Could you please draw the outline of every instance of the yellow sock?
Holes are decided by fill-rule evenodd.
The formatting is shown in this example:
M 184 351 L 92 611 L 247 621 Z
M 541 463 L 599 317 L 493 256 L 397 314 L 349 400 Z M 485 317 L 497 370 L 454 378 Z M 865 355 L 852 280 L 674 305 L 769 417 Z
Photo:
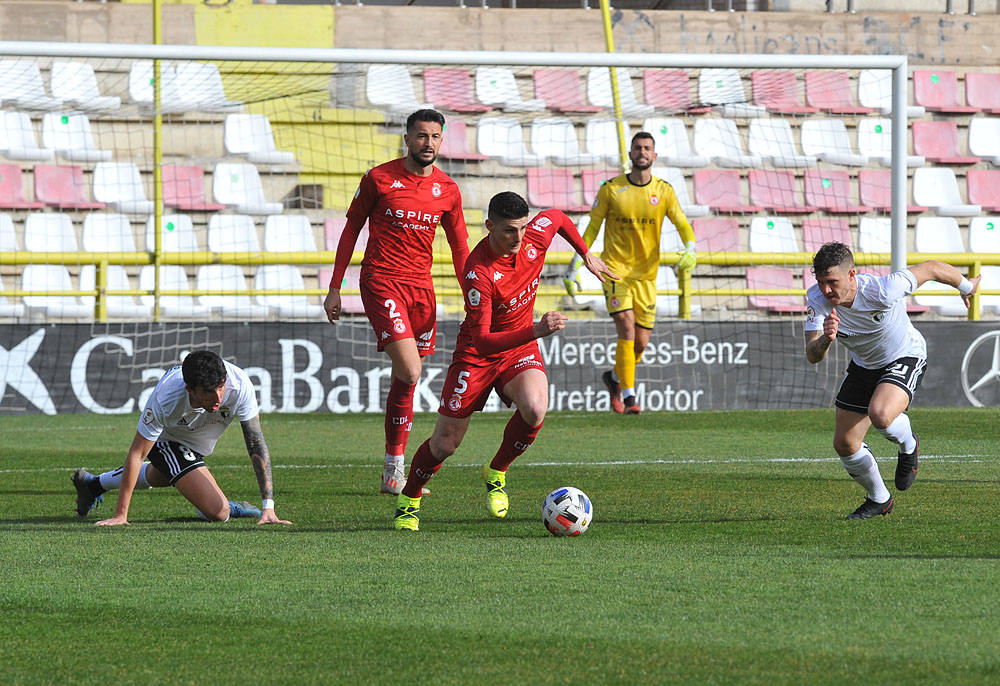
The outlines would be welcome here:
M 634 346 L 634 341 L 622 339 L 618 339 L 615 358 L 615 370 L 622 388 L 634 388 L 635 382 L 635 370 L 636 362 Z

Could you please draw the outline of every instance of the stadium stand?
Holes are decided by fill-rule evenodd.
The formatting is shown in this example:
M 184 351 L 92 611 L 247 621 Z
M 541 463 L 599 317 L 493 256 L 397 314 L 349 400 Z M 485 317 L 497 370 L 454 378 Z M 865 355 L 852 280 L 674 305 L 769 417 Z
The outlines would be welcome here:
M 115 213 L 88 213 L 84 218 L 82 231 L 81 244 L 83 250 L 90 252 L 136 252 L 136 246 L 133 231 L 127 215 Z
M 439 156 L 446 159 L 462 161 L 478 161 L 488 159 L 487 155 L 470 150 L 467 135 L 467 126 L 465 122 L 459 119 L 451 119 L 447 124 L 443 133 L 441 146 L 439 150 Z
M 991 114 L 1000 114 L 1000 74 L 989 72 L 966 72 L 965 77 L 966 100 L 969 106 L 974 107 L 984 113 Z
M 306 294 L 266 294 L 256 296 L 256 303 L 273 311 L 279 319 L 301 319 L 322 320 L 325 310 L 318 304 L 309 303 Z M 254 279 L 254 290 L 300 291 L 306 289 L 303 278 L 298 266 L 274 264 L 259 266 Z
M 148 319 L 152 314 L 152 306 L 136 302 L 133 295 L 108 295 L 105 299 L 108 317 L 122 319 Z M 123 266 L 111 264 L 106 266 L 106 287 L 108 291 L 124 291 L 133 289 L 130 279 Z M 81 267 L 79 281 L 81 291 L 93 291 L 96 287 L 96 267 L 92 264 L 86 264 Z M 95 306 L 96 297 L 92 295 L 85 295 L 80 298 L 81 303 L 92 311 Z
M 948 70 L 925 70 L 917 69 L 912 72 L 913 96 L 916 105 L 924 107 L 926 111 L 950 114 L 976 114 L 980 109 L 962 103 L 956 72 Z
M 257 230 L 252 217 L 241 214 L 218 214 L 210 216 L 207 233 L 207 247 L 210 252 L 257 252 L 261 251 Z
M 966 175 L 967 194 L 971 204 L 978 205 L 985 211 L 993 212 L 1000 211 L 1000 170 L 976 169 L 970 169 Z
M 532 207 L 541 208 L 553 207 L 571 213 L 589 211 L 590 207 L 580 202 L 572 171 L 567 169 L 530 168 L 527 171 L 527 201 Z
M 244 157 L 251 163 L 258 164 L 287 165 L 295 162 L 294 153 L 287 151 L 279 151 L 276 146 L 272 129 L 266 116 L 257 114 L 230 114 L 225 117 L 224 130 L 224 146 L 227 153 Z
M 243 163 L 217 163 L 213 173 L 213 196 L 216 201 L 231 207 L 238 213 L 260 215 L 280 213 L 283 209 L 282 202 L 268 202 L 265 197 L 259 175 L 255 166 Z
M 803 154 L 816 157 L 819 161 L 831 164 L 863 167 L 869 164 L 868 157 L 854 152 L 847 129 L 843 121 L 839 119 L 831 119 L 811 118 L 805 120 L 801 123 L 800 132 Z
M 799 102 L 799 94 L 801 90 L 798 85 L 796 74 L 790 71 L 772 70 L 752 71 L 751 76 L 751 91 L 754 104 L 764 107 L 771 112 L 783 114 L 808 114 L 818 112 L 817 108 L 808 105 L 804 105 Z
M 697 217 L 706 217 L 710 212 L 710 208 L 706 205 L 695 204 L 691 199 L 688 192 L 686 180 L 681 169 L 674 167 L 654 166 L 651 170 L 654 176 L 658 176 L 670 184 L 684 213 L 688 218 Z M 682 245 L 677 249 L 683 249 Z
M 976 116 L 970 120 L 968 130 L 968 140 L 970 153 L 986 159 L 994 166 L 1000 166 L 1000 118 L 994 117 Z
M 825 70 L 823 71 L 810 71 L 805 73 L 805 99 L 808 106 L 813 107 L 820 111 L 833 114 L 856 115 L 870 114 L 873 110 L 867 107 L 862 107 L 855 103 L 851 90 L 850 77 L 846 71 Z
M 44 115 L 42 123 L 42 139 L 44 147 L 53 151 L 60 157 L 68 161 L 89 162 L 109 161 L 112 157 L 112 150 L 96 148 L 89 119 L 85 114 L 73 112 L 49 112 Z
M 809 218 L 804 220 L 802 225 L 803 247 L 806 252 L 816 252 L 823 244 L 834 241 L 842 243 L 851 248 L 853 244 L 849 223 L 845 219 L 827 218 Z
M 690 115 L 708 112 L 712 108 L 705 106 L 695 106 L 692 100 L 689 75 L 685 71 L 677 70 L 646 69 L 643 73 L 643 87 L 646 103 L 653 106 L 657 111 L 684 113 Z
M 61 213 L 46 213 L 34 212 L 28 214 L 25 220 L 24 231 L 24 239 L 25 249 L 30 252 L 76 252 L 79 248 L 75 229 L 69 215 Z
M 44 161 L 51 160 L 54 155 L 52 150 L 38 147 L 30 117 L 26 112 L 10 111 L 0 111 L 0 152 L 6 157 L 13 160 L 32 161 Z
M 858 120 L 857 131 L 859 153 L 867 157 L 870 161 L 875 162 L 887 167 L 891 166 L 891 143 L 892 129 L 891 120 L 887 118 L 866 117 Z M 906 155 L 906 167 L 918 167 L 925 164 L 925 159 L 918 155 Z
M 487 117 L 479 120 L 477 127 L 477 145 L 479 152 L 490 157 L 498 158 L 503 165 L 510 166 L 538 166 L 544 162 L 544 158 L 528 152 L 526 146 L 520 122 L 514 118 L 502 117 Z
M 25 306 L 21 303 L 10 302 L 6 296 L 0 296 L 0 318 L 19 318 L 24 316 L 25 312 Z M 0 291 L 4 290 L 4 285 L 2 275 L 0 275 Z
M 0 213 L 0 252 L 15 252 L 20 250 L 19 243 L 15 229 L 13 219 L 9 213 Z
M 178 214 L 164 214 L 161 218 L 161 247 L 163 252 L 195 252 L 201 250 L 194 229 L 192 220 L 188 215 Z M 146 249 L 152 251 L 155 244 L 154 225 L 154 217 L 150 215 L 145 224 L 145 231 Z
M 858 79 L 858 101 L 861 106 L 887 114 L 892 111 L 892 71 L 887 69 L 864 69 L 859 72 Z M 924 116 L 925 108 L 919 105 L 907 105 L 907 118 L 918 118 Z
M 711 68 L 700 70 L 698 81 L 698 94 L 699 102 L 705 105 L 721 106 L 723 117 L 737 118 L 766 116 L 767 110 L 763 106 L 752 104 L 747 96 L 743 82 L 738 70 L 730 68 Z
M 746 279 L 748 289 L 792 289 L 796 288 L 793 271 L 785 268 L 763 266 L 754 266 L 747 269 Z M 806 308 L 802 296 L 788 295 L 749 295 L 748 299 L 751 308 L 776 313 L 798 313 L 805 312 Z
M 859 221 L 859 236 L 858 245 L 861 252 L 891 253 L 891 217 L 861 217 Z
M 409 70 L 404 65 L 390 64 L 373 64 L 368 67 L 366 78 L 366 98 L 371 104 L 395 114 L 407 116 L 415 110 L 434 107 L 433 103 L 418 101 L 414 89 Z
M 954 172 L 949 168 L 922 167 L 915 170 L 913 177 L 913 199 L 916 204 L 930 208 L 938 215 L 952 217 L 962 217 L 978 215 L 981 210 L 981 206 L 963 203 Z
M 95 200 L 114 206 L 119 211 L 132 214 L 148 214 L 154 212 L 154 203 L 146 197 L 142 179 L 138 167 L 130 162 L 99 162 L 95 167 L 93 173 L 93 192 Z
M 583 196 L 584 204 L 589 207 L 593 205 L 600 187 L 604 182 L 613 178 L 620 173 L 613 169 L 585 169 L 581 172 L 583 191 Z
M 445 68 L 426 68 L 423 73 L 425 97 L 441 108 L 462 113 L 484 113 L 493 110 L 492 106 L 475 101 L 472 75 L 467 69 Z
M 508 67 L 477 67 L 475 77 L 476 97 L 485 104 L 498 107 L 506 112 L 539 112 L 545 110 L 545 104 L 542 100 L 534 99 L 523 99 L 518 88 L 513 72 Z
M 911 125 L 913 140 L 913 149 L 916 154 L 924 157 L 927 161 L 938 164 L 972 165 L 981 161 L 979 157 L 973 156 L 963 156 L 959 151 L 958 129 L 955 121 L 914 121 Z
M 700 118 L 695 121 L 693 140 L 695 150 L 698 155 L 709 158 L 718 166 L 725 167 L 745 167 L 756 168 L 762 166 L 762 158 L 756 154 L 746 154 L 735 120 L 720 118 Z
M 740 174 L 738 170 L 703 169 L 695 171 L 693 177 L 695 202 L 709 207 L 721 213 L 754 214 L 764 209 L 759 205 L 751 204 L 746 201 Z
M 750 120 L 748 138 L 748 149 L 750 153 L 758 155 L 775 167 L 793 168 L 815 166 L 817 161 L 815 156 L 800 154 L 797 149 L 791 127 L 788 121 L 782 118 L 758 118 Z
M 654 137 L 658 161 L 667 166 L 686 167 L 703 167 L 710 163 L 710 158 L 695 155 L 692 150 L 686 126 L 682 118 L 663 118 L 657 117 L 644 120 L 642 129 Z
M 0 100 L 8 107 L 24 110 L 55 110 L 60 108 L 64 105 L 60 99 L 51 97 L 46 94 L 39 66 L 32 58 L 0 60 Z
M 161 314 L 164 318 L 173 319 L 199 319 L 207 317 L 211 314 L 212 308 L 208 306 L 197 304 L 193 296 L 185 294 L 192 289 L 183 266 L 177 265 L 160 265 L 160 291 L 174 291 L 180 293 L 173 295 L 160 295 L 159 300 Z M 139 279 L 139 289 L 150 291 L 154 290 L 156 265 L 145 265 L 140 268 Z M 154 303 L 154 295 L 143 295 L 139 297 L 140 303 L 152 307 Z
M 750 203 L 758 205 L 771 212 L 776 212 L 784 214 L 799 214 L 813 212 L 812 208 L 800 202 L 801 195 L 797 188 L 798 184 L 796 175 L 790 171 L 781 170 L 751 169 L 748 174 L 749 191 Z
M 601 163 L 603 159 L 601 155 L 582 152 L 574 125 L 568 118 L 562 117 L 535 118 L 531 125 L 531 143 L 533 152 L 540 157 L 552 159 L 555 164 L 577 166 Z
M 981 253 L 1000 253 L 1000 216 L 981 216 L 971 218 L 969 229 L 969 246 L 971 251 Z
M 54 97 L 61 100 L 70 107 L 90 112 L 101 112 L 118 110 L 121 106 L 121 98 L 117 96 L 102 95 L 100 91 L 93 67 L 87 62 L 54 60 L 51 66 L 50 77 L 50 88 Z
M 166 164 L 162 167 L 163 201 L 165 206 L 188 211 L 216 211 L 225 209 L 225 205 L 207 202 L 205 195 L 204 171 L 199 165 L 180 165 Z
M 618 165 L 622 162 L 618 141 L 617 122 L 609 119 L 591 119 L 586 122 L 585 129 L 585 143 L 587 152 L 599 155 L 611 165 Z M 625 141 L 631 141 L 631 133 L 628 124 L 624 123 L 623 128 Z
M 237 291 L 237 293 L 225 295 L 217 294 L 198 295 L 198 303 L 212 309 L 213 315 L 229 319 L 264 318 L 268 315 L 268 307 L 252 302 L 250 295 L 241 293 L 249 290 L 242 266 L 233 264 L 210 264 L 198 266 L 196 276 L 196 289 L 200 291 Z
M 859 199 L 861 204 L 870 207 L 874 210 L 888 212 L 891 208 L 891 169 L 862 169 L 858 171 Z M 913 204 L 907 204 L 907 213 L 918 213 L 926 211 L 926 207 Z
M 315 252 L 317 248 L 314 233 L 308 217 L 301 215 L 282 214 L 268 216 L 265 221 L 264 234 L 264 250 L 270 252 Z
M 655 109 L 652 105 L 640 103 L 637 98 L 632 82 L 630 71 L 626 68 L 615 69 L 619 98 L 622 112 L 626 117 L 635 118 L 650 116 Z M 587 90 L 589 103 L 614 112 L 614 106 L 612 94 L 610 70 L 605 67 L 593 67 L 588 71 L 587 80 Z
M 533 71 L 533 78 L 536 98 L 543 101 L 548 109 L 556 112 L 571 113 L 594 113 L 604 111 L 600 106 L 586 104 L 579 74 L 575 69 L 561 68 L 538 68 Z
M 735 252 L 740 251 L 740 232 L 738 219 L 730 217 L 708 217 L 693 219 L 692 224 L 698 244 L 701 250 L 712 252 Z
M 44 203 L 28 200 L 25 194 L 23 183 L 21 167 L 16 164 L 0 164 L 0 208 L 9 209 L 39 209 L 44 207 Z
M 754 217 L 751 221 L 749 235 L 749 248 L 751 252 L 800 252 L 799 243 L 794 228 L 790 219 L 786 217 L 770 216 Z
M 77 297 L 68 295 L 49 296 L 45 295 L 24 295 L 23 300 L 28 316 L 40 315 L 47 319 L 59 320 L 64 319 L 91 319 L 93 315 L 93 308 L 86 305 Z M 63 264 L 29 264 L 24 267 L 21 277 L 21 289 L 27 291 L 48 292 L 76 291 L 69 270 Z
M 82 168 L 76 165 L 53 165 L 39 164 L 34 167 L 35 194 L 37 199 L 48 205 L 61 209 L 84 210 L 105 208 L 105 203 L 89 200 Z
M 852 184 L 848 172 L 843 170 L 824 169 L 820 170 L 806 170 L 804 178 L 806 205 L 835 214 L 860 214 L 870 211 L 867 206 L 854 204 L 851 195 Z

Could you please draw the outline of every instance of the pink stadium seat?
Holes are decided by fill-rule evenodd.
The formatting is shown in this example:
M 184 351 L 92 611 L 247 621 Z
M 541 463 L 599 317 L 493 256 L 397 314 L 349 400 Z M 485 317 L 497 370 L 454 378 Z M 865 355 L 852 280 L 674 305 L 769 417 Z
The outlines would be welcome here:
M 954 71 L 946 70 L 914 70 L 912 75 L 913 83 L 914 102 L 928 111 L 952 114 L 974 114 L 980 110 L 976 107 L 965 105 L 960 100 L 957 75 Z
M 739 170 L 702 169 L 694 172 L 693 179 L 695 202 L 700 205 L 706 205 L 719 212 L 726 213 L 752 214 L 761 211 L 762 207 L 758 205 L 751 205 L 745 202 Z
M 924 156 L 927 161 L 943 164 L 976 164 L 982 159 L 974 156 L 962 156 L 959 151 L 958 132 L 956 123 L 952 121 L 912 121 L 913 142 L 914 154 Z
M 583 113 L 604 111 L 601 107 L 587 104 L 582 88 L 580 76 L 576 70 L 567 68 L 534 69 L 533 75 L 535 94 L 535 98 L 543 101 L 548 109 L 561 112 Z
M 856 104 L 853 97 L 848 73 L 843 71 L 825 70 L 805 73 L 805 92 L 806 104 L 821 111 L 838 114 L 867 114 L 872 112 L 871 108 L 862 107 Z
M 163 194 L 163 202 L 165 206 L 194 211 L 216 211 L 224 209 L 224 205 L 206 202 L 204 188 L 204 173 L 201 167 L 196 165 L 163 165 L 162 170 Z
M 582 212 L 589 211 L 590 207 L 586 205 L 580 204 L 574 183 L 572 171 L 568 169 L 551 169 L 529 168 L 527 172 L 527 189 L 528 201 L 531 206 L 539 208 L 555 208 L 568 212 Z
M 802 213 L 811 213 L 813 209 L 799 203 L 796 178 L 794 172 L 782 170 L 771 170 L 751 169 L 748 176 L 751 203 L 762 207 L 770 211 L 789 214 Z
M 423 75 L 425 99 L 443 108 L 458 112 L 469 113 L 483 113 L 492 110 L 491 106 L 480 103 L 474 98 L 472 75 L 468 70 L 462 69 L 438 68 L 426 68 Z
M 799 88 L 795 74 L 789 71 L 768 70 L 751 72 L 751 83 L 752 97 L 754 104 L 766 107 L 769 111 L 783 113 L 799 114 L 804 113 L 814 113 L 818 111 L 815 107 L 805 106 L 800 103 L 798 94 Z
M 1000 170 L 984 170 L 974 169 L 968 171 L 966 176 L 967 190 L 970 204 L 980 205 L 984 211 L 996 212 L 1000 210 Z
M 604 182 L 617 176 L 620 173 L 613 169 L 584 169 L 582 172 L 583 194 L 584 203 L 589 206 L 593 205 L 600 187 Z
M 364 308 L 361 296 L 358 294 L 341 296 L 341 305 L 343 313 L 350 314 L 364 314 Z M 359 289 L 360 275 L 360 265 L 347 266 L 341 288 L 355 290 Z M 318 284 L 319 288 L 329 288 L 330 281 L 332 277 L 333 270 L 329 268 L 324 268 L 319 270 L 318 275 Z
M 874 210 L 888 212 L 891 208 L 891 170 L 885 169 L 863 169 L 858 171 L 859 199 L 861 204 Z M 926 211 L 926 207 L 914 205 L 907 205 L 907 213 L 918 213 Z
M 836 241 L 852 247 L 850 227 L 847 220 L 830 218 L 822 219 L 809 218 L 805 220 L 802 227 L 804 251 L 815 252 L 825 243 Z
M 1000 114 L 1000 73 L 990 73 L 966 72 L 965 77 L 966 98 L 968 105 L 990 114 Z
M 89 200 L 86 191 L 87 185 L 84 181 L 82 167 L 74 165 L 55 165 L 37 164 L 34 169 L 36 198 L 47 205 L 63 209 L 101 209 L 105 207 L 104 203 Z
M 469 149 L 467 138 L 467 126 L 465 122 L 454 118 L 447 122 L 443 134 L 442 144 L 439 153 L 440 157 L 456 160 L 472 161 L 488 159 L 488 156 L 474 152 Z
M 643 75 L 643 88 L 646 102 L 655 107 L 658 111 L 675 112 L 685 112 L 691 114 L 703 113 L 710 111 L 711 107 L 697 107 L 693 105 L 688 75 L 685 71 L 676 70 L 645 69 Z
M 853 204 L 851 196 L 851 184 L 848 172 L 844 170 L 820 169 L 805 170 L 804 178 L 806 203 L 812 207 L 832 213 L 859 214 L 866 213 L 870 209 L 865 206 Z
M 692 220 L 692 225 L 697 241 L 697 250 L 705 252 L 740 252 L 740 243 L 739 224 L 737 219 L 732 217 L 707 217 Z
M 44 207 L 44 203 L 26 200 L 23 188 L 21 167 L 16 164 L 0 164 L 0 208 L 11 209 L 38 209 Z
M 336 251 L 340 240 L 340 237 L 346 224 L 346 218 L 342 217 L 336 217 L 332 218 L 327 218 L 324 223 L 324 236 L 325 250 L 330 251 Z M 355 252 L 359 251 L 363 252 L 367 246 L 368 234 L 366 221 L 359 235 L 355 245 Z
M 793 272 L 789 269 L 765 266 L 747 268 L 747 287 L 751 289 L 796 289 Z M 805 312 L 806 308 L 803 296 L 795 295 L 750 295 L 749 300 L 750 307 L 778 313 L 798 313 Z

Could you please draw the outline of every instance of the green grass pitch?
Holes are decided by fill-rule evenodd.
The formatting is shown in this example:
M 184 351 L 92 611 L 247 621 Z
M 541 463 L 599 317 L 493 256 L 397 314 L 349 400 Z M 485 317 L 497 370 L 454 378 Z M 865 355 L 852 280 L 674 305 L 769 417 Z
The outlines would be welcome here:
M 489 518 L 478 467 L 494 453 L 507 415 L 476 415 L 462 449 L 444 464 L 423 503 L 420 533 L 391 531 L 392 498 L 376 494 L 381 464 L 381 416 L 267 415 L 262 421 L 275 465 L 277 513 L 296 525 L 261 529 L 248 519 L 212 525 L 193 519 L 193 508 L 171 488 L 135 493 L 129 528 L 101 529 L 75 516 L 70 472 L 81 465 L 97 472 L 119 466 L 134 432 L 136 416 L 4 417 L 0 431 L 0 683 L 386 684 L 731 684 L 964 684 L 1000 682 L 1000 461 L 995 409 L 916 409 L 911 413 L 923 453 L 919 478 L 888 517 L 862 522 L 842 520 L 864 497 L 832 455 L 833 410 L 622 415 L 551 414 L 535 445 L 509 471 L 510 515 L 500 522 Z M 540 504 L 547 491 L 564 484 L 580 487 L 594 501 L 595 521 L 583 537 L 557 540 L 540 523 Z M 230 498 L 260 500 L 238 427 L 229 429 L 208 464 Z M 874 431 L 868 436 L 891 491 L 894 449 Z M 417 415 L 408 454 L 432 431 L 434 415 Z M 116 497 L 111 492 L 96 515 L 111 515 Z

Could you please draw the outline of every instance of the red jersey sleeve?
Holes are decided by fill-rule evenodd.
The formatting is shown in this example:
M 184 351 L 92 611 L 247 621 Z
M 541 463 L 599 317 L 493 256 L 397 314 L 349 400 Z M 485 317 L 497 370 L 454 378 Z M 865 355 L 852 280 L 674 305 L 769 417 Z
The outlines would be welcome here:
M 465 323 L 477 351 L 482 355 L 493 355 L 516 347 L 535 339 L 533 323 L 521 328 L 507 331 L 491 331 L 492 323 L 493 301 L 496 294 L 493 285 L 490 271 L 478 265 L 460 279 L 465 292 L 467 317 Z
M 343 281 L 344 275 L 352 257 L 359 235 L 365 223 L 368 219 L 377 201 L 377 188 L 370 170 L 362 178 L 347 213 L 347 220 L 339 241 L 336 252 L 335 261 L 330 283 L 330 287 L 339 289 Z
M 579 255 L 584 256 L 588 251 L 588 247 L 580 235 L 576 226 L 570 218 L 564 213 L 558 210 L 550 210 L 550 216 L 553 220 L 557 220 L 558 227 L 557 231 L 562 237 L 566 239 Z
M 460 194 L 456 193 L 456 200 L 453 208 L 442 216 L 441 222 L 451 249 L 453 264 L 457 280 L 461 285 L 463 277 L 462 273 L 470 252 L 468 246 L 468 234 L 463 212 Z

